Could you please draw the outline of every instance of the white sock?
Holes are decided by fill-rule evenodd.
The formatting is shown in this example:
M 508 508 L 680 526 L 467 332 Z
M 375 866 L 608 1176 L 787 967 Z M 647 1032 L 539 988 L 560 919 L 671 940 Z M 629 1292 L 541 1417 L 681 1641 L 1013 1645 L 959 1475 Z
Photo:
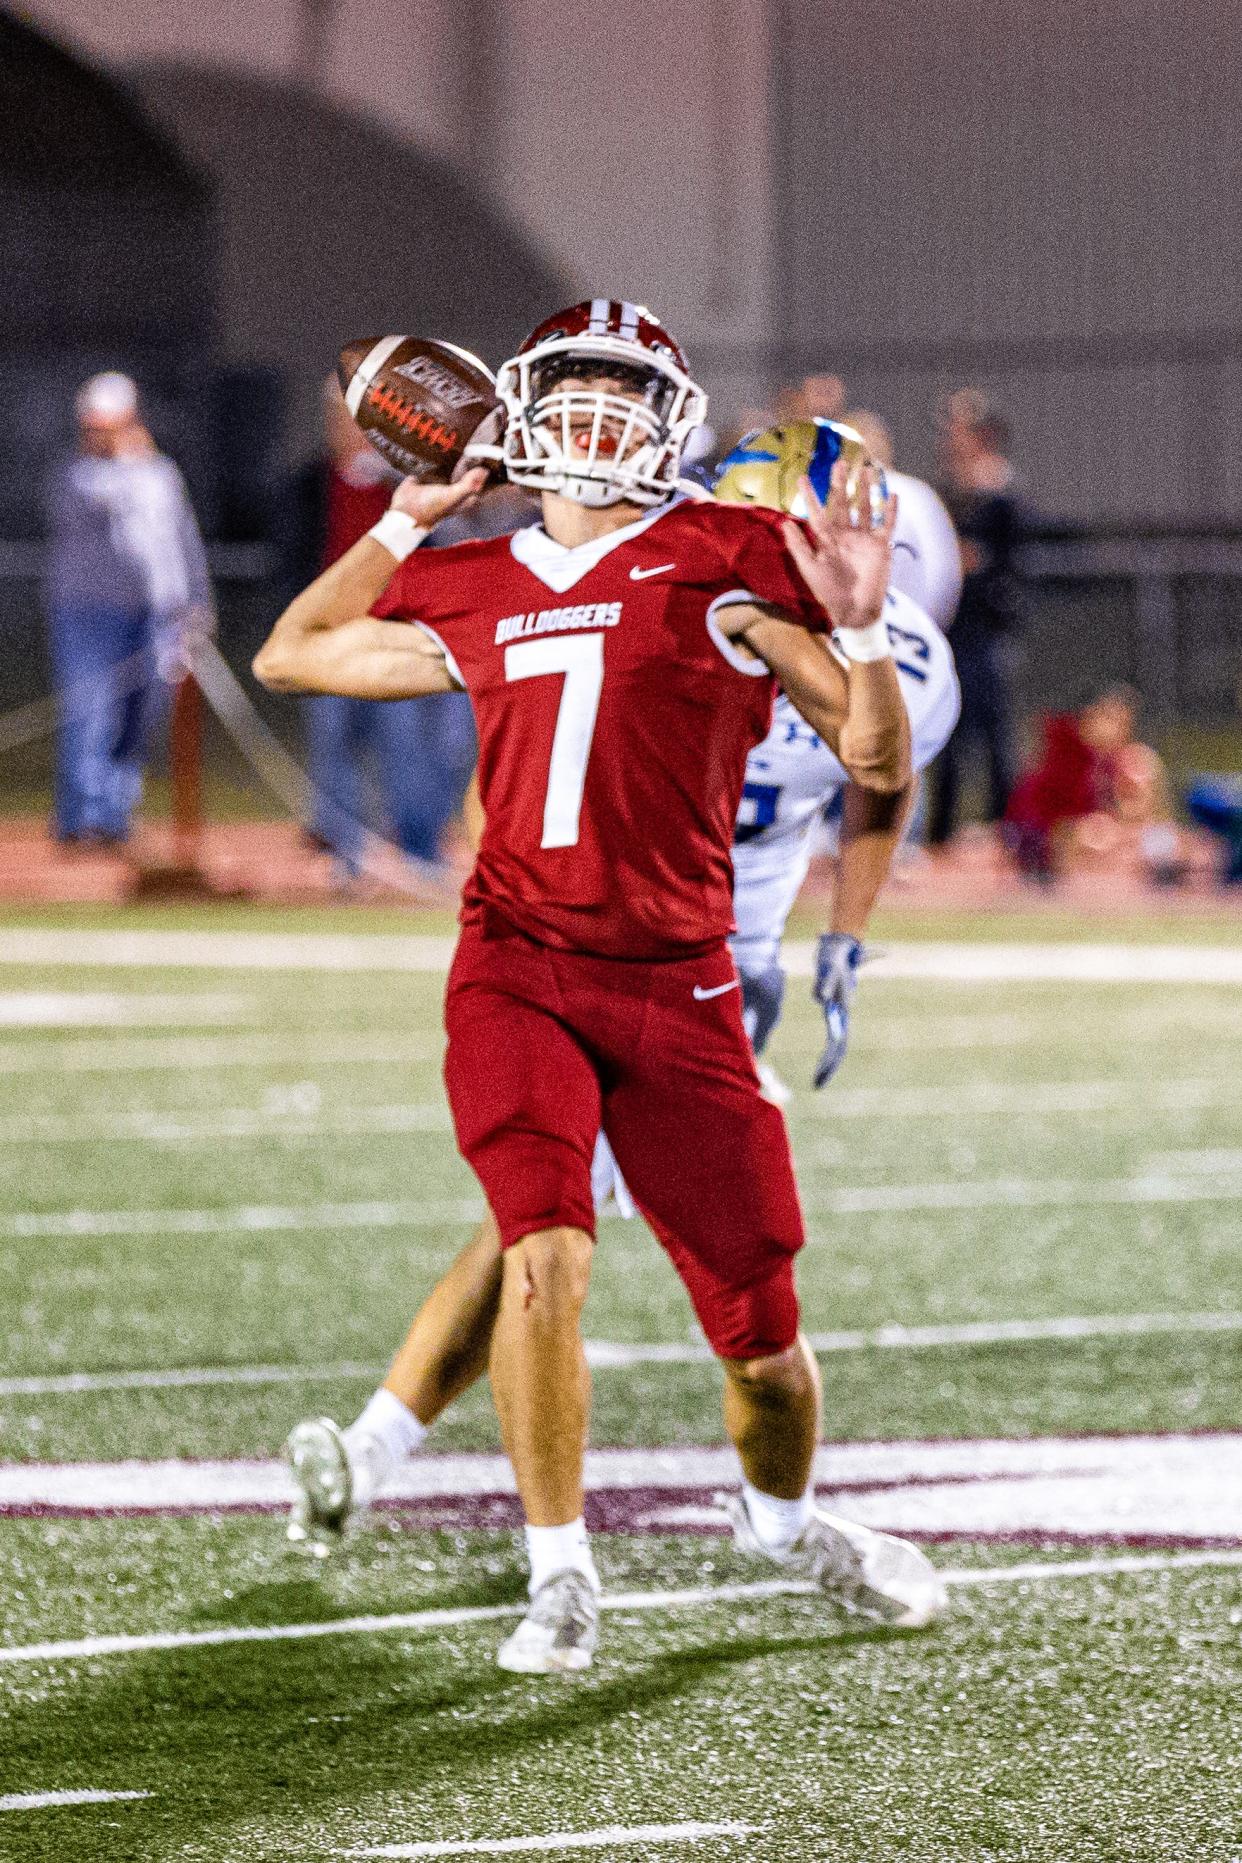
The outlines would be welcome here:
M 813 1490 L 809 1485 L 804 1494 L 796 1500 L 783 1499 L 762 1493 L 747 1482 L 743 1482 L 743 1492 L 752 1527 L 760 1543 L 767 1552 L 777 1554 L 787 1551 L 794 1543 L 811 1519 L 814 1505 Z
M 587 1578 L 598 1594 L 602 1587 L 594 1562 L 583 1517 L 565 1525 L 549 1528 L 526 1526 L 525 1535 L 530 1568 L 529 1592 L 532 1597 L 554 1574 L 573 1569 Z
M 427 1428 L 398 1397 L 382 1386 L 371 1397 L 357 1419 L 342 1433 L 351 1463 L 355 1506 L 367 1506 L 394 1466 L 421 1447 L 428 1433 Z

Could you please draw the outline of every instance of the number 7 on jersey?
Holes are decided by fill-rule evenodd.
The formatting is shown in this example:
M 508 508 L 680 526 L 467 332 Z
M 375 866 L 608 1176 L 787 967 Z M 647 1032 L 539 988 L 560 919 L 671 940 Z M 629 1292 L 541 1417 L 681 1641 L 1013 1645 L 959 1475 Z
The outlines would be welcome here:
M 553 674 L 565 675 L 550 754 L 541 846 L 546 849 L 576 846 L 579 838 L 580 816 L 586 773 L 604 675 L 602 633 L 543 638 L 511 645 L 505 649 L 505 676 L 507 682 Z

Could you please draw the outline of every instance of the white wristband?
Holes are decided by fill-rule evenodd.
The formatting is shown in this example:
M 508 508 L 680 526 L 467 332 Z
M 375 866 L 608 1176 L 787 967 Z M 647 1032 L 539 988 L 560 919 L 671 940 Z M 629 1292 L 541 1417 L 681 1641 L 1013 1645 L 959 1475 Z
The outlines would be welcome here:
M 427 529 L 419 527 L 409 514 L 390 508 L 373 527 L 366 533 L 393 555 L 401 563 L 418 547 L 428 534 Z
M 838 628 L 833 635 L 833 642 L 847 659 L 854 663 L 866 663 L 892 657 L 893 649 L 886 622 L 882 618 L 862 628 Z

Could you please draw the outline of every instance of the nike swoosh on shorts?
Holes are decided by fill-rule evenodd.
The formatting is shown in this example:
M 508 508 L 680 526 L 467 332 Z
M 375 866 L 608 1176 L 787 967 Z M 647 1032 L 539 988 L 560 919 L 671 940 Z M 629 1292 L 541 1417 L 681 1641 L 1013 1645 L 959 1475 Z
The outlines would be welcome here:
M 641 580 L 670 571 L 676 567 L 675 562 L 644 569 L 637 566 L 632 567 L 630 571 L 630 578 L 637 581 Z
M 694 999 L 702 1001 L 719 996 L 739 987 L 739 980 L 735 979 L 725 984 L 706 989 L 696 984 L 693 989 Z

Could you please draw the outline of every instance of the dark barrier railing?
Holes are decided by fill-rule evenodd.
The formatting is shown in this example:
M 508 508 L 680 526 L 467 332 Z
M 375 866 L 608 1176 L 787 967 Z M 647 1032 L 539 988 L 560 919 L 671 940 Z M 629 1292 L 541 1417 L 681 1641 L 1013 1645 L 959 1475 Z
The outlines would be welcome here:
M 1024 551 L 1024 624 L 1013 643 L 1015 681 L 1024 712 L 1075 704 L 1112 681 L 1130 680 L 1143 695 L 1148 729 L 1155 732 L 1182 725 L 1225 727 L 1238 723 L 1242 677 L 1242 536 L 1165 531 L 1041 536 Z M 283 735 L 296 736 L 296 708 L 263 693 L 247 675 L 248 665 L 277 611 L 273 552 L 261 544 L 213 546 L 211 555 L 219 616 L 218 643 L 228 663 L 243 677 L 260 711 Z M 36 541 L 0 542 L 0 717 L 47 696 L 50 687 L 40 588 L 43 550 Z M 0 756 L 0 795 L 27 791 L 46 766 L 47 750 L 34 743 Z

